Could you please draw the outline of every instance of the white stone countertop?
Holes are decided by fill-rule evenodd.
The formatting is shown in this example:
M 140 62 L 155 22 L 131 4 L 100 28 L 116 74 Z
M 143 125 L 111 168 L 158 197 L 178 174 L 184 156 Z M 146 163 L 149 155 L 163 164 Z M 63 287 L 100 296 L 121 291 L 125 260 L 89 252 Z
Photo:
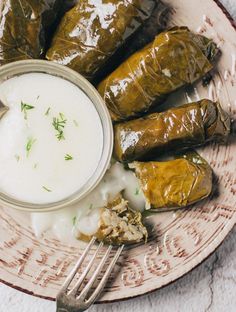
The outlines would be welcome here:
M 208 259 L 198 267 L 181 279 L 162 289 L 150 295 L 123 302 L 105 305 L 97 305 L 88 310 L 91 312 L 160 312 L 236 312 L 236 226 L 225 240 L 220 248 Z M 0 312 L 55 312 L 55 303 L 30 296 L 10 288 L 0 283 Z M 221 1 L 236 20 L 236 0 L 221 0 Z

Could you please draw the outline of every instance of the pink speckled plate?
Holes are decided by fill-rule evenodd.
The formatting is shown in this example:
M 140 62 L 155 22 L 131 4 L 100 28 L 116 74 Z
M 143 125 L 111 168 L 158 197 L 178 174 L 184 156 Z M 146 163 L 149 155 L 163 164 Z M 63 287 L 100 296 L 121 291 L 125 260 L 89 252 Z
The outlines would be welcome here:
M 99 302 L 107 302 L 129 298 L 144 294 L 162 287 L 184 275 L 211 254 L 221 243 L 235 224 L 236 218 L 236 137 L 232 137 L 226 146 L 211 145 L 199 151 L 210 163 L 213 168 L 218 179 L 219 195 L 192 207 L 175 213 L 167 212 L 155 215 L 150 220 L 153 224 L 153 230 L 149 243 L 124 251 L 125 260 L 121 263 L 119 272 L 107 287 Z M 54 300 L 57 293 L 65 277 L 71 269 L 82 250 L 77 243 L 70 246 L 61 243 L 49 234 L 40 240 L 35 237 L 30 226 L 29 218 L 25 213 L 20 214 L 3 207 L 0 211 L 0 279 L 5 283 L 24 292 L 47 299 Z M 171 25 L 187 25 L 191 30 L 199 32 L 213 38 L 220 47 L 223 53 L 212 82 L 208 88 L 203 88 L 201 83 L 197 84 L 193 94 L 193 98 L 198 93 L 202 97 L 218 98 L 225 110 L 231 114 L 232 119 L 236 119 L 236 35 L 235 26 L 231 18 L 218 2 L 211 0 L 162 0 L 171 7 Z

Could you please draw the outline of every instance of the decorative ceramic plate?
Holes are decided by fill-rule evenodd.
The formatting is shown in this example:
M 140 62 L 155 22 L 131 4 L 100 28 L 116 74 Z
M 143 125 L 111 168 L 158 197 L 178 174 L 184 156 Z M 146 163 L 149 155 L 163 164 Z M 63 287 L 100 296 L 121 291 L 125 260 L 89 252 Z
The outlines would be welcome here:
M 199 151 L 207 159 L 213 168 L 217 178 L 218 195 L 187 209 L 176 212 L 163 212 L 151 217 L 150 222 L 154 225 L 148 244 L 128 249 L 123 253 L 125 259 L 121 261 L 118 272 L 108 285 L 99 302 L 109 302 L 138 296 L 158 289 L 181 277 L 200 263 L 218 247 L 233 227 L 236 221 L 236 141 L 233 135 L 226 146 L 211 145 Z M 72 246 L 63 244 L 48 233 L 41 239 L 36 238 L 30 226 L 29 216 L 24 213 L 20 214 L 15 211 L 2 208 L 0 210 L 0 279 L 5 283 L 24 292 L 47 299 L 54 300 L 57 293 L 63 281 L 82 251 L 81 245 L 75 242 Z M 201 82 L 188 92 L 188 96 L 195 100 L 198 96 L 219 99 L 224 109 L 231 114 L 232 119 L 236 118 L 236 35 L 235 26 L 225 10 L 216 2 L 212 0 L 163 0 L 171 9 L 170 24 L 167 26 L 178 25 L 186 25 L 192 30 L 203 34 L 214 39 L 223 52 L 212 81 L 207 88 L 202 87 Z

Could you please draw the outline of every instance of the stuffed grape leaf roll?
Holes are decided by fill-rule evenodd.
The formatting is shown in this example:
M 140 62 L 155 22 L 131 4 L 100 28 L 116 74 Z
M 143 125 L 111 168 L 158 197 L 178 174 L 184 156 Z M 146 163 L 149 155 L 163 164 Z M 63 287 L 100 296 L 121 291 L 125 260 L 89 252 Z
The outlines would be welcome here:
M 225 141 L 230 131 L 230 119 L 227 113 L 223 111 L 219 103 L 215 103 L 206 99 L 195 103 L 192 103 L 170 109 L 160 113 L 154 113 L 138 119 L 129 121 L 115 125 L 114 129 L 115 137 L 114 152 L 116 157 L 119 161 L 126 162 L 135 160 L 150 159 L 155 156 L 174 150 L 178 150 L 200 145 L 212 140 Z
M 0 65 L 19 60 L 35 58 L 33 59 L 41 58 L 45 52 L 46 36 L 45 32 L 49 27 L 54 22 L 60 1 L 56 0 L 4 0 L 1 5 L 0 14 Z
M 157 209 L 161 210 L 186 207 L 187 206 L 197 202 L 209 196 L 212 190 L 212 169 L 206 161 L 196 153 L 189 153 L 177 159 L 164 162 L 136 162 L 129 164 L 130 168 L 135 170 L 135 173 L 140 182 L 141 188 L 144 194 L 146 201 L 146 209 Z
M 76 6 L 66 13 L 59 26 L 53 40 L 51 47 L 47 53 L 47 59 L 71 67 L 88 79 L 92 79 L 96 73 L 108 60 L 124 43 L 141 25 L 142 27 L 144 21 L 149 18 L 156 4 L 156 0 L 89 0 L 80 0 Z
M 149 111 L 151 107 L 160 102 L 169 94 L 177 89 L 186 85 L 191 84 L 208 73 L 213 67 L 212 63 L 214 59 L 219 52 L 214 42 L 202 36 L 190 32 L 188 28 L 184 27 L 175 27 L 156 36 L 155 40 L 142 49 L 131 56 L 103 81 L 99 84 L 98 89 L 106 104 L 110 112 L 113 121 L 120 121 L 137 117 L 142 113 Z

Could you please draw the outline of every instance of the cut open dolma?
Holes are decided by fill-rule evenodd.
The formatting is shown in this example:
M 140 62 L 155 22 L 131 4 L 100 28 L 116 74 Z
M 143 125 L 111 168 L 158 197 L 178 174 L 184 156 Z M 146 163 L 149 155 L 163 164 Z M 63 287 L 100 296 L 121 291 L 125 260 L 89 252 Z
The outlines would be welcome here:
M 158 209 L 163 210 L 168 209 L 185 207 L 209 196 L 212 189 L 212 169 L 206 161 L 196 153 L 189 153 L 177 159 L 164 162 L 134 162 L 129 165 L 131 169 L 134 169 L 139 181 L 146 200 L 146 209 Z
M 47 53 L 47 59 L 71 67 L 88 79 L 92 79 L 96 73 L 118 49 L 124 44 L 125 40 L 135 32 L 151 14 L 156 4 L 156 0 L 102 0 L 98 2 L 97 0 L 80 0 L 76 6 L 66 13 L 59 26 L 53 40 L 51 47 Z
M 98 89 L 106 104 L 110 112 L 113 121 L 120 121 L 133 118 L 139 116 L 141 113 L 149 111 L 151 107 L 160 102 L 169 94 L 179 88 L 194 82 L 208 73 L 213 67 L 212 63 L 214 59 L 219 52 L 214 42 L 200 35 L 195 34 L 191 32 L 185 27 L 175 27 L 156 36 L 155 40 L 142 49 L 131 56 L 103 81 L 99 84 Z
M 120 193 L 113 201 L 103 208 L 99 209 L 99 213 L 98 228 L 97 232 L 92 235 L 87 235 L 85 233 L 78 231 L 77 238 L 81 240 L 88 241 L 92 238 L 92 236 L 96 237 L 98 241 L 102 241 L 108 244 L 118 245 L 125 244 L 129 244 L 138 243 L 142 241 L 146 241 L 148 235 L 146 227 L 142 224 L 142 216 L 140 212 L 135 211 L 130 208 L 127 202 Z
M 0 30 L 1 28 L 0 37 L 0 65 L 19 60 L 35 58 L 33 59 L 41 58 L 45 52 L 46 36 L 45 30 L 54 22 L 59 3 L 59 0 L 3 0 L 0 11 Z
M 144 117 L 115 125 L 114 130 L 115 135 L 114 154 L 118 160 L 126 162 L 136 160 L 150 159 L 156 156 L 175 149 L 179 150 L 200 145 L 212 140 L 225 141 L 230 131 L 230 119 L 226 112 L 223 111 L 219 103 L 215 103 L 209 100 L 201 100 L 201 101 L 184 105 L 170 109 L 164 112 L 151 114 Z

